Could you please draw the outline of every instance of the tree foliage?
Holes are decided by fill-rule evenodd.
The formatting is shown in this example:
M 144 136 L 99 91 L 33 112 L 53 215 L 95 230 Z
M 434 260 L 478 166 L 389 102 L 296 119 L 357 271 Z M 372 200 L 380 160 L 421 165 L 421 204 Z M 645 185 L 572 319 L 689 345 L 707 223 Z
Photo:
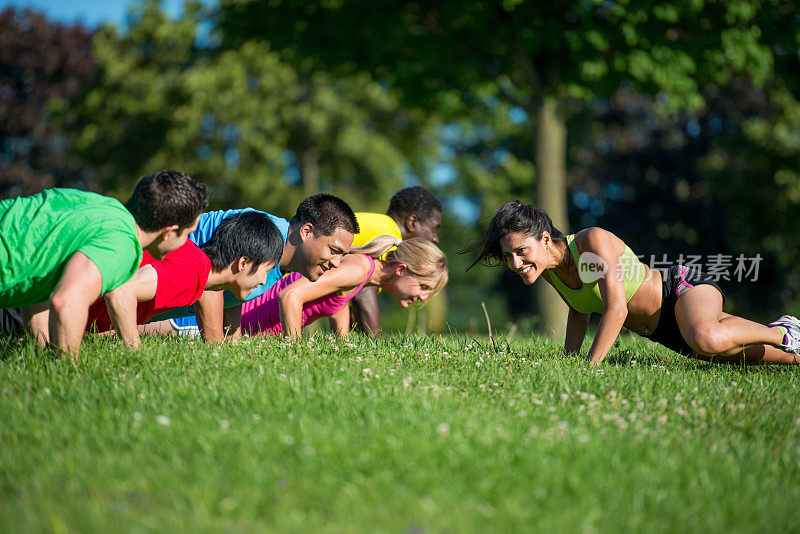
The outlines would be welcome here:
M 69 133 L 52 121 L 48 106 L 53 98 L 75 96 L 91 78 L 94 66 L 91 50 L 91 33 L 79 25 L 69 26 L 50 22 L 43 15 L 27 10 L 21 11 L 9 8 L 0 12 L 0 198 L 31 194 L 52 186 L 74 186 L 91 189 L 96 187 L 92 171 L 79 160 L 69 155 L 68 148 L 73 141 Z
M 133 14 L 131 27 L 124 35 L 106 27 L 94 41 L 100 75 L 92 87 L 74 102 L 82 118 L 78 148 L 83 157 L 102 166 L 104 182 L 112 189 L 128 186 L 132 178 L 154 168 L 179 167 L 211 185 L 213 202 L 218 206 L 249 204 L 285 213 L 305 195 L 321 191 L 346 191 L 355 205 L 384 207 L 387 199 L 420 164 L 434 134 L 430 117 L 401 110 L 395 94 L 365 74 L 337 78 L 309 68 L 274 51 L 265 40 L 252 39 L 236 49 L 205 48 L 198 38 L 198 27 L 205 17 L 199 6 L 191 6 L 179 20 L 169 21 L 157 2 L 150 2 Z

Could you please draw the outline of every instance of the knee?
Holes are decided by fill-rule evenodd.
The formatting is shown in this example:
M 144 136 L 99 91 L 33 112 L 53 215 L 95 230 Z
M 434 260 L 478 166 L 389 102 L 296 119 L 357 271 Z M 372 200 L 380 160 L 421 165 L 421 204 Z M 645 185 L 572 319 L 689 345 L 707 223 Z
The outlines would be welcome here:
M 718 329 L 711 326 L 699 329 L 692 333 L 687 342 L 698 354 L 707 355 L 714 355 L 726 352 L 731 348 L 730 343 L 727 336 Z

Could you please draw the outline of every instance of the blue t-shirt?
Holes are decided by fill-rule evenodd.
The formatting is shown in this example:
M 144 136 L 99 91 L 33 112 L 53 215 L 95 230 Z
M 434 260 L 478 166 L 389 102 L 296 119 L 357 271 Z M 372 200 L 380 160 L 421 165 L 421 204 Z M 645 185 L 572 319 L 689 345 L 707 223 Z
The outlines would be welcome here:
M 189 235 L 189 239 L 199 246 L 207 242 L 215 230 L 225 218 L 241 213 L 253 211 L 266 214 L 278 228 L 285 244 L 288 236 L 289 221 L 251 208 L 204 212 L 200 217 L 196 230 Z M 279 264 L 268 272 L 265 284 L 257 287 L 243 300 L 246 301 L 254 299 L 262 294 L 279 280 L 282 276 Z M 193 305 L 174 309 L 151 319 L 155 321 L 171 318 L 183 317 L 195 314 Z M 224 291 L 225 308 L 236 306 L 243 301 L 238 299 L 228 291 Z

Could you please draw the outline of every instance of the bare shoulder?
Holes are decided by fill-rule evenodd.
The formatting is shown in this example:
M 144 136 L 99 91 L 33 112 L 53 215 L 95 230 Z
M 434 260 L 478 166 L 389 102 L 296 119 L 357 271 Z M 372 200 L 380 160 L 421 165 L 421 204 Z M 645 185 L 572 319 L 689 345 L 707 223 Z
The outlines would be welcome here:
M 370 267 L 369 260 L 365 255 L 359 254 L 347 254 L 342 259 L 338 266 L 327 271 L 313 284 L 320 285 L 328 285 L 336 291 L 349 289 L 359 285 L 367 276 Z
M 612 251 L 617 255 L 621 255 L 625 250 L 625 243 L 613 233 L 600 227 L 589 227 L 575 233 L 575 242 L 580 252 L 594 252 L 601 255 L 605 251 Z
M 370 269 L 371 264 L 370 259 L 364 254 L 346 254 L 343 258 L 339 266 L 346 266 L 352 273 L 366 276 Z

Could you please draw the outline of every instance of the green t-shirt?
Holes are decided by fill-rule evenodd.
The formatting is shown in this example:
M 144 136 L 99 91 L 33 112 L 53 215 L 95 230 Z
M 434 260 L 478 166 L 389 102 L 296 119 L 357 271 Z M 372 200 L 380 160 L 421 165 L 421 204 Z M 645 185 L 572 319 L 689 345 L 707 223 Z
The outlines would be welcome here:
M 75 252 L 82 251 L 98 268 L 102 277 L 102 295 L 117 288 L 133 276 L 141 261 L 142 250 L 137 237 L 135 220 L 128 210 L 117 200 L 96 194 L 70 189 L 50 189 L 33 196 L 0 201 L 0 308 L 24 306 L 48 301 L 60 278 L 67 263 Z

